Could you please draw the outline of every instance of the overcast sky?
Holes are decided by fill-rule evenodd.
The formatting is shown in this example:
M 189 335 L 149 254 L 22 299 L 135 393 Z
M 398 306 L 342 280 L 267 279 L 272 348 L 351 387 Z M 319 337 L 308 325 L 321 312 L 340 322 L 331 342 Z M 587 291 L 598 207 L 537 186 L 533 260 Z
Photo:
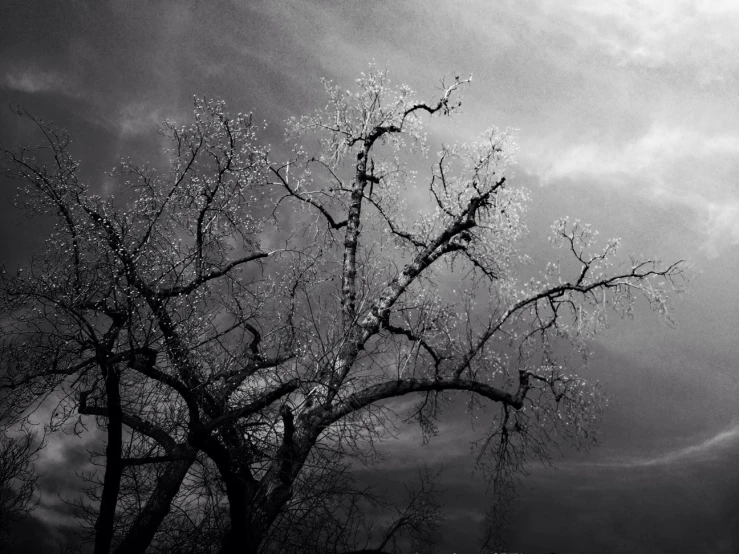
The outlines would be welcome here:
M 618 322 L 595 343 L 589 377 L 603 381 L 613 401 L 604 421 L 601 448 L 555 458 L 556 470 L 536 467 L 524 481 L 508 535 L 510 551 L 586 553 L 739 552 L 739 367 L 739 157 L 739 3 L 735 1 L 457 0 L 391 0 L 194 2 L 54 1 L 4 0 L 0 8 L 0 143 L 7 147 L 28 140 L 27 131 L 5 107 L 18 104 L 71 130 L 86 180 L 105 191 L 102 173 L 122 156 L 158 161 L 156 126 L 165 116 L 186 123 L 194 95 L 224 99 L 233 112 L 249 112 L 269 122 L 268 139 L 278 142 L 285 119 L 325 105 L 320 79 L 326 77 L 347 88 L 371 61 L 388 68 L 392 79 L 432 96 L 443 77 L 473 75 L 473 84 L 463 93 L 464 112 L 440 139 L 448 141 L 470 138 L 491 125 L 518 128 L 519 153 L 513 183 L 530 189 L 532 199 L 529 218 L 533 243 L 553 220 L 566 215 L 592 223 L 605 236 L 623 237 L 623 252 L 691 262 L 694 278 L 687 295 L 678 302 L 672 327 L 644 310 L 635 321 Z M 414 429 L 404 430 L 405 440 L 388 446 L 388 480 L 403 481 L 422 455 L 450 465 L 445 478 L 450 521 L 443 552 L 472 552 L 485 502 L 479 481 L 470 478 L 469 435 L 462 418 L 450 418 L 431 448 L 423 449 Z M 4 182 L 0 191 L 1 260 L 17 265 L 39 242 L 43 225 L 23 221 L 8 204 L 13 186 Z M 53 440 L 45 471 L 85 461 L 84 449 Z M 53 526 L 66 521 L 56 494 L 48 493 L 37 516 Z

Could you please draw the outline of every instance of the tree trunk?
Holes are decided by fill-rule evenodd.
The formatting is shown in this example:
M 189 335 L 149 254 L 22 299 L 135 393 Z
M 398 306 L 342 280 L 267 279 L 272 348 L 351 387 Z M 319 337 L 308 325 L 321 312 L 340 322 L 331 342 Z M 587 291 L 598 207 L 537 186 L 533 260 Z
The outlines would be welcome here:
M 253 525 L 253 517 L 249 517 L 260 509 L 255 501 L 253 493 L 247 483 L 237 476 L 233 475 L 225 479 L 226 489 L 229 503 L 230 523 L 229 528 L 223 539 L 219 554 L 256 554 L 263 538 L 263 533 Z
M 115 554 L 140 554 L 148 548 L 156 532 L 164 519 L 170 511 L 171 503 L 180 488 L 182 482 L 195 459 L 195 450 L 187 445 L 174 450 L 171 455 L 182 455 L 184 459 L 169 462 L 162 476 L 158 479 L 157 486 L 126 536 L 115 552 Z
M 106 466 L 99 513 L 95 526 L 95 539 L 94 554 L 109 554 L 113 537 L 115 512 L 118 499 L 123 468 L 122 459 L 122 412 L 119 385 L 119 374 L 115 367 L 107 367 L 106 384 L 106 394 L 108 409 L 108 440 L 106 448 Z
M 242 480 L 237 477 L 226 482 L 229 501 L 231 522 L 222 544 L 219 554 L 257 554 L 270 528 L 287 502 L 291 497 L 291 487 L 283 483 L 276 483 L 270 479 L 266 478 L 256 484 L 256 488 L 248 485 Z

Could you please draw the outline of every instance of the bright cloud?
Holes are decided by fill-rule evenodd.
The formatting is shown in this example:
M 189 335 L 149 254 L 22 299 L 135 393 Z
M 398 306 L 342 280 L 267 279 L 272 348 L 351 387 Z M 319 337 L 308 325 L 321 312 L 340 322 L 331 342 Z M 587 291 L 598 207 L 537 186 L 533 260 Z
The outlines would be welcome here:
M 716 203 L 712 202 L 708 204 L 708 212 L 707 231 L 709 238 L 707 245 L 708 253 L 713 257 L 717 256 L 727 245 L 739 245 L 739 200 L 729 203 Z
M 618 59 L 620 63 L 656 67 L 672 64 L 691 64 L 697 67 L 696 77 L 702 85 L 726 78 L 725 71 L 739 46 L 739 35 L 735 32 L 739 19 L 739 6 L 734 2 L 725 2 L 678 0 L 623 2 L 594 2 L 590 0 L 581 0 L 560 6 L 561 17 L 579 27 L 581 40 L 596 44 Z
M 572 181 L 623 187 L 648 199 L 687 207 L 695 212 L 697 225 L 705 235 L 705 248 L 712 257 L 729 244 L 739 244 L 739 202 L 736 194 L 739 189 L 739 169 L 736 163 L 736 157 L 739 150 L 739 133 L 710 134 L 696 130 L 662 123 L 653 125 L 646 133 L 632 140 L 619 143 L 613 140 L 583 142 L 558 151 L 541 152 L 529 162 L 537 167 L 536 172 L 544 184 L 562 181 Z
M 676 126 L 656 124 L 646 133 L 632 141 L 619 144 L 610 144 L 606 141 L 592 141 L 576 144 L 566 150 L 552 152 L 548 159 L 538 155 L 539 160 L 547 160 L 539 168 L 539 173 L 544 182 L 575 178 L 635 177 L 642 181 L 650 181 L 655 185 L 663 186 L 673 168 L 684 164 L 713 166 L 718 158 L 733 158 L 739 150 L 739 134 L 708 135 Z M 713 173 L 709 170 L 703 173 L 708 181 Z M 679 188 L 682 184 L 678 181 L 671 186 Z

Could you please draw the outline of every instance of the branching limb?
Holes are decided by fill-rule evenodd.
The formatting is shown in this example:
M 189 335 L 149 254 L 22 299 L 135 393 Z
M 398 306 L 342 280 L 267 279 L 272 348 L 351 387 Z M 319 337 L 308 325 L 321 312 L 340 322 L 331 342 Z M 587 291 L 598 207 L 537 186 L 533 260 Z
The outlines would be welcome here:
M 340 404 L 326 413 L 316 412 L 316 422 L 321 428 L 333 423 L 353 412 L 357 411 L 381 400 L 418 392 L 455 390 L 473 392 L 489 399 L 512 407 L 517 409 L 523 406 L 523 398 L 517 394 L 513 394 L 484 383 L 468 379 L 441 377 L 437 379 L 425 378 L 412 378 L 395 380 L 377 384 L 351 394 Z M 314 412 L 307 412 L 306 416 L 310 418 Z
M 187 295 L 208 282 L 217 279 L 226 275 L 235 268 L 249 262 L 269 257 L 275 252 L 257 252 L 230 262 L 221 268 L 200 276 L 186 285 L 179 286 L 162 289 L 157 291 L 156 295 L 161 298 L 166 298 Z
M 176 448 L 177 442 L 162 428 L 133 414 L 124 413 L 122 415 L 123 424 L 136 431 L 153 439 L 159 443 L 166 451 L 171 452 Z M 87 399 L 92 391 L 83 391 L 80 393 L 78 413 L 82 415 L 90 415 L 108 418 L 110 414 L 107 407 L 91 406 L 87 404 Z
M 299 193 L 290 186 L 287 180 L 280 172 L 279 168 L 270 167 L 270 171 L 274 173 L 280 181 L 280 184 L 283 186 L 290 196 L 310 205 L 317 209 L 324 217 L 332 229 L 337 230 L 346 226 L 349 220 L 346 220 L 337 222 L 324 206 L 309 197 Z
M 267 392 L 263 392 L 256 400 L 240 408 L 228 411 L 210 421 L 205 428 L 209 429 L 214 429 L 229 422 L 258 412 L 290 393 L 298 389 L 300 383 L 296 378 Z

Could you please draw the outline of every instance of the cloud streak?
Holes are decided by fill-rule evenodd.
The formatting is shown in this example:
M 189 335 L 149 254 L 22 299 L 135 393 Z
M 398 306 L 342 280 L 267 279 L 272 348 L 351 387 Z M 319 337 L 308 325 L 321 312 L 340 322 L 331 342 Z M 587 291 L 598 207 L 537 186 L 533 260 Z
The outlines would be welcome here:
M 739 443 L 739 423 L 719 432 L 714 435 L 699 442 L 664 452 L 656 456 L 644 457 L 633 456 L 608 459 L 603 461 L 572 464 L 572 467 L 621 468 L 643 468 L 669 466 L 680 464 L 695 464 L 718 458 L 728 450 Z

